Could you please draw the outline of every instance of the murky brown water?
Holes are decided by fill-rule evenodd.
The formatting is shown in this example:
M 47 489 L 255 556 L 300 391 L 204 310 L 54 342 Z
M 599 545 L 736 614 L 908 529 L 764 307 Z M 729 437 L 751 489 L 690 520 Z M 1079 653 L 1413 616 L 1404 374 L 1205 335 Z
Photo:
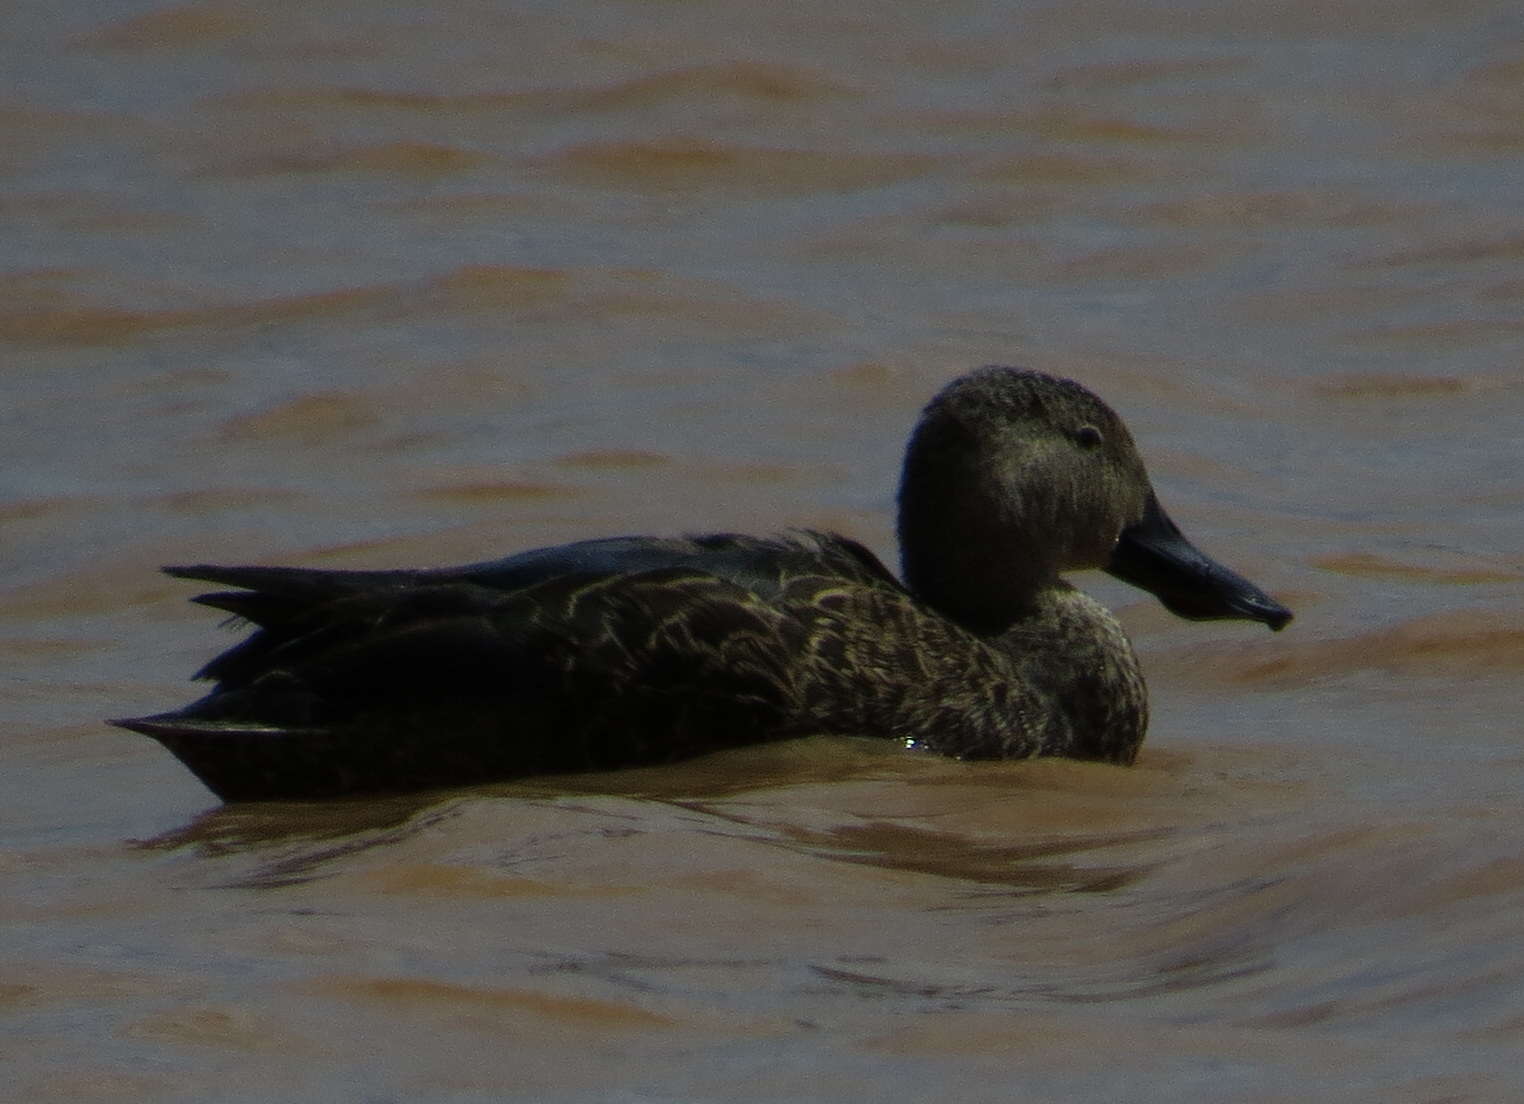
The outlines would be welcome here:
M 199 3 L 11 4 L 0 17 L 0 717 L 0 1059 L 8 1098 L 31 1100 L 1512 1100 L 1524 1096 L 1524 730 L 1524 371 L 1524 17 L 1515 3 L 915 5 Z M 892 557 L 890 510 L 899 447 L 919 403 L 953 373 L 994 360 L 1078 375 L 1128 416 L 1171 510 L 1199 542 L 1297 607 L 1289 632 L 1183 624 L 1117 583 L 1094 581 L 1140 643 L 1156 714 L 1139 766 L 954 763 L 862 740 L 808 740 L 663 769 L 334 806 L 222 808 L 160 748 L 99 722 L 186 701 L 186 675 L 227 639 L 155 565 L 196 559 L 384 566 L 459 561 L 592 534 L 815 525 L 846 529 Z

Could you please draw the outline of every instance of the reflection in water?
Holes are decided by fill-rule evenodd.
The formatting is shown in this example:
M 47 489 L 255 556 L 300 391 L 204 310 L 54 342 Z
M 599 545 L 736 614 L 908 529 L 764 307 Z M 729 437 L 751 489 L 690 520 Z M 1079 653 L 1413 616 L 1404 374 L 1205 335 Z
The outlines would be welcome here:
M 320 803 L 265 803 L 221 805 L 198 815 L 186 825 L 134 843 L 138 846 L 159 851 L 193 847 L 204 855 L 214 856 L 295 839 L 329 839 L 370 831 L 394 828 L 409 820 L 419 810 L 442 799 L 438 795 L 419 794 L 396 798 Z
M 1027 892 L 1063 891 L 1076 892 L 1101 892 L 1129 885 L 1148 873 L 1149 865 L 1088 867 L 1036 860 L 1159 839 L 1169 834 L 1169 829 L 1144 830 L 1112 836 L 1071 836 L 1062 839 L 1005 846 L 976 844 L 960 836 L 889 823 L 879 823 L 838 828 L 825 840 L 812 840 L 800 832 L 794 842 L 804 844 L 814 853 L 845 861 L 1011 888 Z
M 222 805 L 198 815 L 186 825 L 132 844 L 142 849 L 169 852 L 187 849 L 207 858 L 240 857 L 239 867 L 254 862 L 254 869 L 222 884 L 251 888 L 285 886 L 344 871 L 346 860 L 375 848 L 385 848 L 449 824 L 471 806 L 502 806 L 495 814 L 510 822 L 515 808 L 528 804 L 575 812 L 581 798 L 593 798 L 595 809 L 614 796 L 636 802 L 634 808 L 665 806 L 712 821 L 728 835 L 831 860 L 911 872 L 1027 892 L 1110 890 L 1142 878 L 1151 864 L 1085 866 L 1042 860 L 1165 839 L 1171 827 L 1137 828 L 1102 834 L 1065 833 L 1047 838 L 1023 838 L 1020 842 L 986 841 L 926 826 L 923 819 L 940 815 L 932 810 L 915 811 L 913 823 L 871 819 L 813 827 L 776 820 L 766 807 L 749 806 L 745 796 L 777 788 L 839 787 L 854 779 L 868 785 L 934 782 L 936 771 L 924 756 L 865 738 L 821 738 L 748 748 L 707 756 L 680 766 L 544 778 L 470 789 L 360 800 Z
M 252 888 L 285 886 L 321 876 L 323 868 L 365 851 L 395 844 L 451 818 L 448 800 L 437 795 L 411 795 L 406 799 L 321 803 L 274 803 L 222 806 L 201 814 L 184 826 L 133 844 L 146 850 L 171 851 L 188 848 L 208 858 L 236 855 L 261 859 L 254 870 L 224 884 Z M 445 806 L 429 809 L 430 804 L 443 801 Z

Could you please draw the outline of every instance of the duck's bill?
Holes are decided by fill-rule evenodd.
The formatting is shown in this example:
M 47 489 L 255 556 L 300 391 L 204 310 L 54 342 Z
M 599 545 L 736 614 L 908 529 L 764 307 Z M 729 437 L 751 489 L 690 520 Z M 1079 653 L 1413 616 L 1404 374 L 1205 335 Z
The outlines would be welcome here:
M 1293 613 L 1247 580 L 1208 557 L 1188 541 L 1150 493 L 1143 519 L 1123 531 L 1105 571 L 1156 596 L 1167 609 L 1179 616 L 1190 620 L 1244 619 L 1262 622 L 1277 631 L 1292 619 Z

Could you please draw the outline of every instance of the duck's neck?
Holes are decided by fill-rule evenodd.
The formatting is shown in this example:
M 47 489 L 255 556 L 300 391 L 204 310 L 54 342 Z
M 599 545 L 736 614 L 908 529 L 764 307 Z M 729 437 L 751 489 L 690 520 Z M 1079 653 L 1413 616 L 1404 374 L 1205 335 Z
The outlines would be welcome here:
M 949 619 L 982 635 L 994 635 L 1033 613 L 1044 591 L 1065 586 L 1058 576 L 1058 565 L 1023 523 L 1009 514 L 1013 506 L 984 467 L 990 460 L 961 424 L 927 418 L 919 425 L 908 450 L 899 495 L 898 532 L 904 583 L 919 599 Z
M 1045 591 L 1065 585 L 1055 575 L 1036 564 L 1013 560 L 1008 549 L 978 538 L 961 536 L 959 528 L 949 525 L 941 536 L 918 535 L 901 528 L 902 573 L 906 586 L 925 604 L 958 624 L 983 636 L 995 636 L 1035 614 Z

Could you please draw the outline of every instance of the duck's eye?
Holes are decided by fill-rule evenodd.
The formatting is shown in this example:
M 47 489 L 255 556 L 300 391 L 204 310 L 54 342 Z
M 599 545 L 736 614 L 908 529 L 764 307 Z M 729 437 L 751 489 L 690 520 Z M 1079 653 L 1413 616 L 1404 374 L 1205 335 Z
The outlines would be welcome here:
M 1103 435 L 1099 429 L 1091 425 L 1084 425 L 1074 431 L 1074 440 L 1082 448 L 1090 451 L 1103 443 Z

